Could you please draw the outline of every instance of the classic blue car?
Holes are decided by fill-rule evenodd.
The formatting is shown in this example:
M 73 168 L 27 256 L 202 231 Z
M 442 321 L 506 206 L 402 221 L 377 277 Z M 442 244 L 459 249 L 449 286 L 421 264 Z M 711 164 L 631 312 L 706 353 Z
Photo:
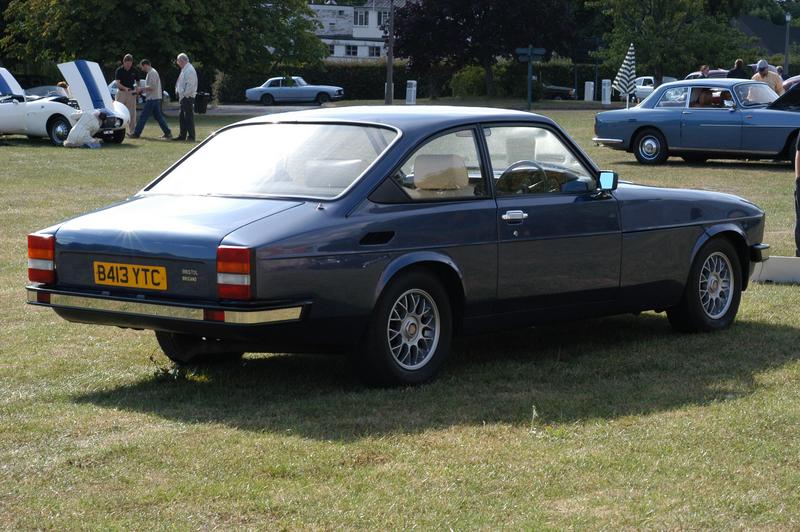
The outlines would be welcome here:
M 341 99 L 345 96 L 342 87 L 322 85 L 309 85 L 302 77 L 296 76 L 289 77 L 277 77 L 268 79 L 262 86 L 246 89 L 245 94 L 247 102 L 259 102 L 264 105 L 271 105 L 276 102 L 316 102 L 320 104 Z
M 780 97 L 765 83 L 738 79 L 699 79 L 667 83 L 658 87 L 645 101 L 630 109 L 609 111 L 598 113 L 595 120 L 595 142 L 616 149 L 634 153 L 639 162 L 645 164 L 661 164 L 671 155 L 680 156 L 688 162 L 701 162 L 710 158 L 785 159 L 794 161 L 797 134 L 800 129 L 800 115 L 798 111 L 800 92 L 790 91 Z
M 764 212 L 747 200 L 720 193 L 619 184 L 614 172 L 601 172 L 580 148 L 549 118 L 522 112 L 482 108 L 376 106 L 312 110 L 254 118 L 220 129 L 129 200 L 28 235 L 29 304 L 52 307 L 65 320 L 153 330 L 165 354 L 178 363 L 199 363 L 216 357 L 263 351 L 348 351 L 367 380 L 384 384 L 417 383 L 433 378 L 447 357 L 453 335 L 567 319 L 663 309 L 679 331 L 712 331 L 731 325 L 754 264 L 766 258 L 768 245 L 762 243 Z

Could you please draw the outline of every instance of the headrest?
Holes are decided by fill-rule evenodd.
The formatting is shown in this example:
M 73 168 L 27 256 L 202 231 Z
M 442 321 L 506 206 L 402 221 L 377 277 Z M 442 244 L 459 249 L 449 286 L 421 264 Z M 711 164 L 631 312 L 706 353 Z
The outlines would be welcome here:
M 710 106 L 712 103 L 713 98 L 711 92 L 706 90 L 703 90 L 700 94 L 699 100 L 699 104 L 702 106 Z
M 418 190 L 456 190 L 467 186 L 469 180 L 465 160 L 460 156 L 452 154 L 444 155 L 435 155 L 421 154 L 416 157 L 414 164 L 414 184 Z

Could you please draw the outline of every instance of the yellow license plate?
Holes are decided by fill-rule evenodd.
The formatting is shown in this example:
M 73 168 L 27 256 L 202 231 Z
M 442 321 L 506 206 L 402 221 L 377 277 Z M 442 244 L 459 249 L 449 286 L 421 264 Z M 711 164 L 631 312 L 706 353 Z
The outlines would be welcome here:
M 94 261 L 93 268 L 94 280 L 96 284 L 157 290 L 167 290 L 167 283 L 166 268 L 161 266 L 136 265 L 132 264 L 115 263 Z

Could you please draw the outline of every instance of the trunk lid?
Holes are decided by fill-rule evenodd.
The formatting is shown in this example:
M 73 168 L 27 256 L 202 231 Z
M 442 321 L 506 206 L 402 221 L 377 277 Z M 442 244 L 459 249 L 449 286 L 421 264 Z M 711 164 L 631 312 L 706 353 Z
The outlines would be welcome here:
M 199 196 L 144 195 L 102 210 L 73 219 L 61 225 L 56 235 L 56 265 L 58 285 L 63 288 L 91 289 L 121 295 L 216 299 L 216 251 L 222 239 L 231 232 L 255 221 L 300 205 L 297 201 Z

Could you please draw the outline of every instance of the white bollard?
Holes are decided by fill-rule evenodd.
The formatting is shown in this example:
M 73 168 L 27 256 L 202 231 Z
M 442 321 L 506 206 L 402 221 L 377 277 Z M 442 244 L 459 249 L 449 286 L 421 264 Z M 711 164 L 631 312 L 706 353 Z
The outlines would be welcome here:
M 602 94 L 602 98 L 601 103 L 604 105 L 610 105 L 611 101 L 611 80 L 605 79 L 601 81 Z
M 584 87 L 584 101 L 593 101 L 594 93 L 594 82 L 586 81 Z
M 416 105 L 417 85 L 417 80 L 408 80 L 406 88 L 406 105 Z

